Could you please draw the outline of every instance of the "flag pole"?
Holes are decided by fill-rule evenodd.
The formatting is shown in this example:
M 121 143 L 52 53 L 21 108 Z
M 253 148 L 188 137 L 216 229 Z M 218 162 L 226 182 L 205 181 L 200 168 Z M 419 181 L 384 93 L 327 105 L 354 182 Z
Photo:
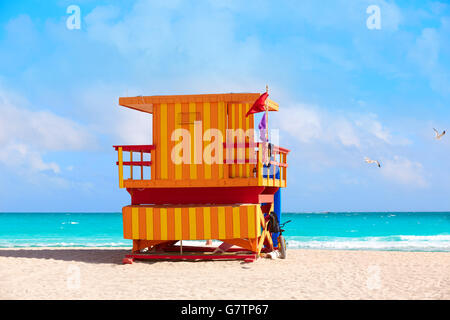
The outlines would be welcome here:
M 266 139 L 268 142 L 268 105 L 267 100 L 266 98 L 265 105 L 266 121 Z M 268 85 L 266 85 L 266 93 L 268 93 Z
M 269 136 L 268 131 L 269 126 L 268 117 L 268 108 L 267 98 L 265 101 L 265 107 L 266 125 L 266 133 L 265 131 L 266 141 L 265 143 L 266 147 L 266 152 L 267 162 L 266 164 L 267 166 L 270 161 L 268 153 Z M 266 93 L 268 93 L 268 86 L 266 83 Z

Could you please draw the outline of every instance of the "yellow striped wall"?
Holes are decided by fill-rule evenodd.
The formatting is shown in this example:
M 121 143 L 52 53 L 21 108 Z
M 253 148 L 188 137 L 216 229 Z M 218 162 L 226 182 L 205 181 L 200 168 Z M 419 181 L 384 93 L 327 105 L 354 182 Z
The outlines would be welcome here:
M 261 236 L 261 230 L 260 225 L 262 217 L 261 209 L 259 205 L 243 205 L 239 206 L 208 206 L 192 207 L 142 206 L 127 206 L 123 208 L 123 230 L 125 239 L 144 240 L 192 240 L 215 239 L 253 239 Z
M 239 103 L 227 103 L 227 128 L 233 130 L 242 129 L 244 133 L 249 129 L 254 129 L 254 118 L 253 113 L 246 118 L 246 114 L 252 105 L 245 103 L 246 104 Z M 253 177 L 253 172 L 254 164 L 244 163 L 239 164 L 229 164 L 229 177 L 233 178 L 236 177 Z M 234 159 L 242 160 L 249 159 L 249 148 L 240 148 L 234 151 L 233 156 Z M 233 143 L 248 143 L 250 142 L 247 136 L 238 135 L 237 137 L 233 137 Z
M 222 149 L 217 150 L 222 161 L 210 164 L 206 163 L 203 155 L 209 153 L 204 151 L 212 141 L 203 141 L 204 135 L 207 139 L 216 140 L 204 134 L 211 128 L 220 130 L 225 143 L 227 129 L 240 129 L 246 130 L 254 127 L 253 115 L 244 117 L 251 105 L 247 103 L 203 102 L 196 103 L 192 102 L 162 103 L 153 105 L 153 143 L 156 147 L 153 169 L 152 179 L 163 180 L 191 180 L 195 179 L 204 180 L 215 180 L 230 177 L 252 177 L 254 165 L 250 164 L 224 164 L 225 156 Z M 180 142 L 171 140 L 173 131 L 181 128 L 187 130 L 191 137 L 191 153 L 186 155 L 191 162 L 190 164 L 181 163 L 176 165 L 171 158 L 173 147 Z M 249 149 L 234 153 L 234 158 L 249 159 Z M 196 126 L 194 121 L 201 121 L 201 126 Z M 242 142 L 249 142 L 248 138 L 242 137 Z M 195 132 L 201 133 L 196 138 Z M 234 138 L 236 143 L 239 138 Z

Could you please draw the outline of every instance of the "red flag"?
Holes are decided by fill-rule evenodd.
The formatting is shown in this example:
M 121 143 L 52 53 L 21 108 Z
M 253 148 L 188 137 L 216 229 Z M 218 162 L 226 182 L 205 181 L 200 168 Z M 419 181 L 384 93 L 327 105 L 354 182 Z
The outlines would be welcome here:
M 247 111 L 246 117 L 250 114 L 257 113 L 265 111 L 265 103 L 268 96 L 269 95 L 268 92 L 265 92 L 255 101 L 253 105 L 248 112 Z

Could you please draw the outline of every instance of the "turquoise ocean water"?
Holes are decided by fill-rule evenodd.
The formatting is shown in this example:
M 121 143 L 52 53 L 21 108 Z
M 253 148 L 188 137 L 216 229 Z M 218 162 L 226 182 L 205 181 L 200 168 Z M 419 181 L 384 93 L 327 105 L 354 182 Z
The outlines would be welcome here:
M 433 251 L 443 251 L 450 252 L 450 212 L 378 213 L 284 213 L 281 221 L 293 220 L 285 226 L 285 234 L 289 248 L 327 249 L 366 250 Z M 48 246 L 111 247 L 131 247 L 131 240 L 123 240 L 121 213 L 0 213 L 0 247 L 44 247 Z

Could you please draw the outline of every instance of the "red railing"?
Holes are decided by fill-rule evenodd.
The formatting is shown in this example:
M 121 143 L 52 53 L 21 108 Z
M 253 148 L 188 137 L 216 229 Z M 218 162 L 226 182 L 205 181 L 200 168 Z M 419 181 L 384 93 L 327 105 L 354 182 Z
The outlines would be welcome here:
M 123 180 L 123 166 L 130 166 L 130 179 L 133 180 L 133 171 L 134 167 L 140 167 L 140 180 L 144 180 L 144 167 L 151 167 L 150 175 L 148 180 L 151 180 L 151 175 L 153 171 L 153 164 L 152 160 L 155 147 L 154 145 L 123 145 L 119 146 L 113 146 L 118 153 L 118 160 L 116 163 L 119 169 L 119 187 L 122 188 L 124 187 Z M 140 161 L 133 161 L 133 153 L 140 153 Z M 123 152 L 129 152 L 129 161 L 123 161 Z M 151 161 L 144 161 L 144 154 L 151 154 Z
M 224 170 L 223 175 L 224 179 L 233 178 L 258 178 L 258 185 L 265 186 L 273 186 L 286 187 L 287 154 L 291 151 L 278 146 L 271 145 L 271 152 L 269 152 L 269 145 L 262 143 L 223 143 L 224 167 L 216 167 L 212 170 Z M 118 154 L 118 159 L 117 163 L 119 172 L 119 187 L 124 188 L 124 175 L 123 166 L 130 166 L 130 172 L 129 177 L 125 180 L 144 180 L 148 181 L 155 178 L 155 164 L 154 162 L 156 149 L 154 145 L 119 145 L 114 147 Z M 144 167 L 150 167 L 150 173 L 146 179 L 144 179 Z M 134 168 L 140 168 L 140 175 L 134 176 Z M 129 154 L 129 158 L 124 160 L 124 152 Z M 150 154 L 150 159 L 144 159 L 145 154 Z M 137 153 L 141 156 L 136 159 L 133 155 Z
M 262 143 L 225 143 L 223 145 L 225 149 L 225 163 L 231 165 L 248 164 L 257 164 L 256 175 L 260 185 L 271 186 L 285 186 L 286 184 L 287 155 L 291 150 L 273 145 L 270 146 L 272 152 L 269 152 L 269 145 Z

